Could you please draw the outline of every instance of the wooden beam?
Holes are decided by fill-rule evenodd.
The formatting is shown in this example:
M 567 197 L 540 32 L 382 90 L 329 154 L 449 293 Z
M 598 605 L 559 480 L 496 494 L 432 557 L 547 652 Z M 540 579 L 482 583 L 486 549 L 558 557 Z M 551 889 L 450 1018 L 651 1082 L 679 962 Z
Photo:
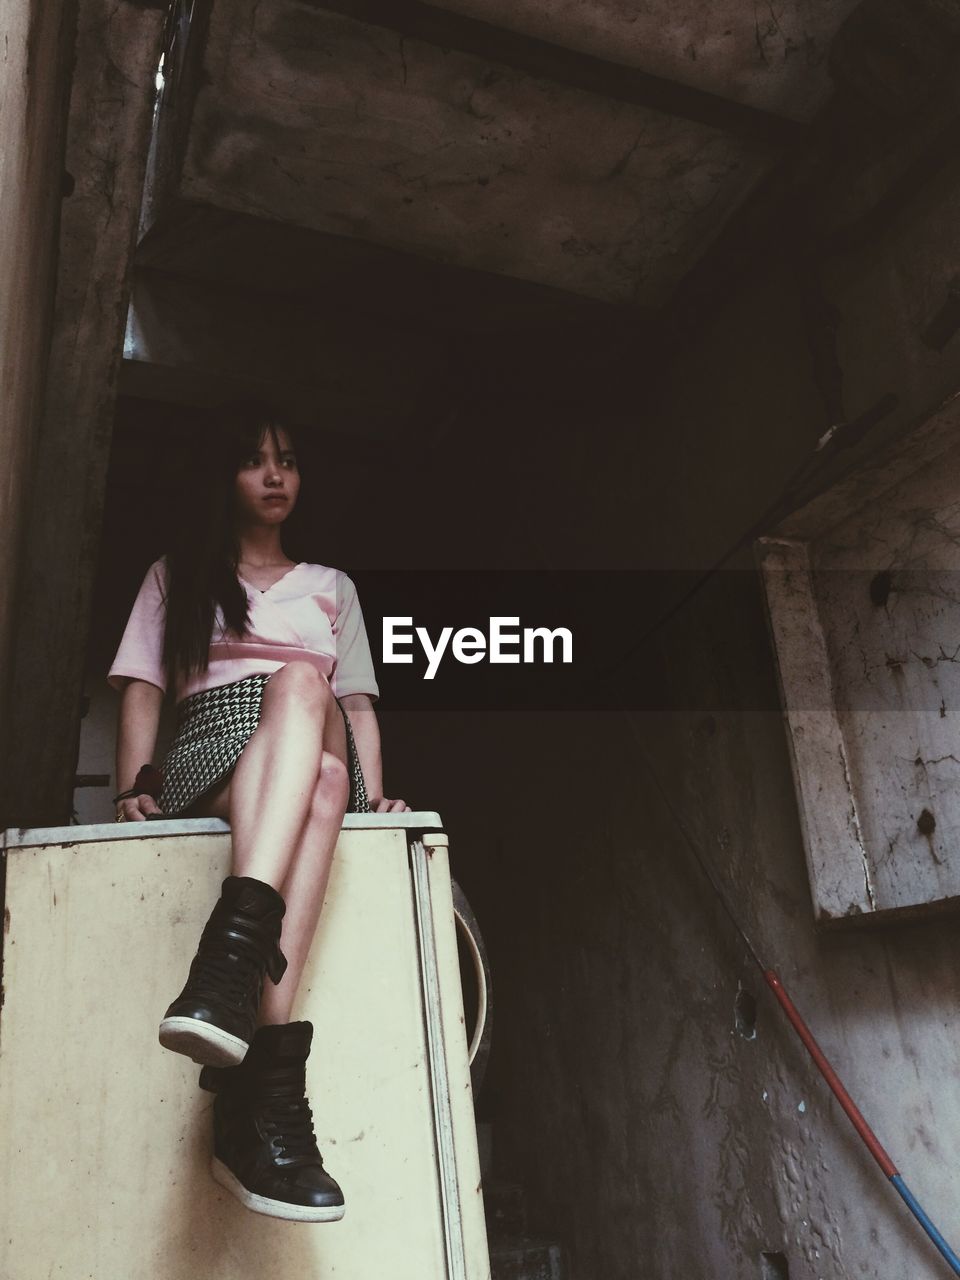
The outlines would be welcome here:
M 27 518 L 25 564 L 17 610 L 18 625 L 10 716 L 4 727 L 0 825 L 52 825 L 69 819 L 76 764 L 84 665 L 94 569 L 99 551 L 100 523 L 128 295 L 128 278 L 135 238 L 154 101 L 154 79 L 159 60 L 163 13 L 105 0 L 80 0 L 74 75 L 67 132 L 66 169 L 76 177 L 75 190 L 62 207 L 56 301 L 31 512 Z
M 673 117 L 693 121 L 727 133 L 776 146 L 790 146 L 806 132 L 804 124 L 630 67 L 508 30 L 416 0 L 306 0 L 310 6 L 398 32 L 401 36 L 465 53 L 521 71 L 536 78 L 548 80 L 600 96 L 645 107 Z

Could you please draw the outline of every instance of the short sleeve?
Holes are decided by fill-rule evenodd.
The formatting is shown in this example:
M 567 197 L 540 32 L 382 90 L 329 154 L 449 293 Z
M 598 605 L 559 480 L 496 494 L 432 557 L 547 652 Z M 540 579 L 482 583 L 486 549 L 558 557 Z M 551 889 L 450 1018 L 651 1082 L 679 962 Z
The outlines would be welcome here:
M 166 673 L 162 658 L 166 615 L 165 584 L 165 563 L 161 560 L 154 563 L 147 572 L 133 606 L 118 650 L 107 677 L 110 686 L 122 690 L 129 680 L 135 679 L 150 683 L 165 691 L 167 686 Z
M 355 586 L 347 575 L 337 571 L 337 615 L 333 625 L 336 656 L 331 682 L 332 690 L 337 697 L 363 692 L 376 701 L 379 694 L 370 647 Z

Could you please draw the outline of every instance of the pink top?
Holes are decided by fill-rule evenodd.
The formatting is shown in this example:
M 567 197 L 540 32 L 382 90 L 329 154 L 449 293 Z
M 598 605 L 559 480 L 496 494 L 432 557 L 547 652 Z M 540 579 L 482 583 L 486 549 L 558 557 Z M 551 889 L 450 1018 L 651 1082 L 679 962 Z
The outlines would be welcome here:
M 379 696 L 369 645 L 354 582 L 339 570 L 301 561 L 264 592 L 239 578 L 250 602 L 248 632 L 242 638 L 224 629 L 222 610 L 217 609 L 207 671 L 178 678 L 175 693 L 176 702 L 195 693 L 261 673 L 272 673 L 291 660 L 305 660 L 329 678 L 335 696 L 364 693 L 375 699 Z M 144 680 L 166 691 L 168 682 L 162 656 L 165 616 L 166 563 L 162 558 L 149 567 L 132 609 L 121 643 L 107 678 L 113 687 L 121 690 L 130 679 Z

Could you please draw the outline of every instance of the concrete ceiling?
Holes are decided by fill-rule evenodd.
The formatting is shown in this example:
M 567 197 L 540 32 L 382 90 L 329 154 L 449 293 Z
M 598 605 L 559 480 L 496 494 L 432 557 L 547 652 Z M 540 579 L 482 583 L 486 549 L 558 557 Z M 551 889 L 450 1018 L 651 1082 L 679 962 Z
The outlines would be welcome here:
M 841 22 L 854 8 L 858 0 L 791 0 L 787 3 L 743 3 L 739 0 L 643 0 L 471 0 L 436 0 L 438 6 L 546 41 L 644 71 L 797 120 L 809 120 L 828 98 L 831 90 L 826 64 L 830 43 Z
M 180 191 L 187 200 L 403 250 L 431 259 L 550 286 L 578 296 L 649 307 L 662 305 L 766 171 L 783 157 L 783 147 L 773 142 L 626 101 L 615 83 L 628 66 L 792 119 L 806 119 L 830 92 L 824 66 L 827 44 L 852 4 L 795 0 L 778 11 L 735 5 L 640 6 L 623 3 L 510 3 L 500 0 L 458 0 L 443 7 L 450 15 L 473 19 L 616 63 L 609 75 L 611 97 L 337 13 L 306 0 L 221 0 L 213 6 L 205 57 L 205 82 L 197 97 Z
M 809 122 L 831 99 L 827 51 L 856 0 L 786 0 L 783 5 L 610 0 L 195 0 L 168 52 L 122 385 L 129 394 L 198 403 L 235 391 L 287 395 L 306 419 L 321 413 L 349 432 L 389 437 L 431 432 L 448 417 L 450 399 L 477 394 L 577 397 L 599 384 L 612 386 L 624 361 L 642 362 L 697 291 L 704 267 L 749 253 L 764 192 L 803 148 Z M 732 227 L 739 237 L 734 257 L 720 240 Z

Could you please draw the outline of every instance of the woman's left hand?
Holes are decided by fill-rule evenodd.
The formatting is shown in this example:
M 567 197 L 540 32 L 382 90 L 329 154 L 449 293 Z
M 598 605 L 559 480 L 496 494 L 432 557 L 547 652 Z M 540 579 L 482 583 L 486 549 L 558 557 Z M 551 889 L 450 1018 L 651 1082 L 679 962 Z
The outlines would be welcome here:
M 380 814 L 385 813 L 406 812 L 411 811 L 410 806 L 406 802 L 401 799 L 392 800 L 386 798 L 370 799 L 371 812 Z

